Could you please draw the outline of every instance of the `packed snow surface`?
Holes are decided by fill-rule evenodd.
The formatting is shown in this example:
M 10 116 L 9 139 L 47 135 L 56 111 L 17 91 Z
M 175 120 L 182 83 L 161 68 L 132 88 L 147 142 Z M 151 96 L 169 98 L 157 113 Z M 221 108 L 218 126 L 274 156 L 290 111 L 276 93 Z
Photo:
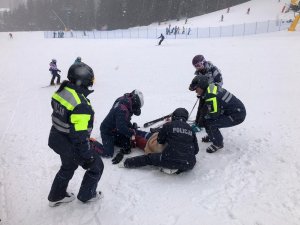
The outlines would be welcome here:
M 299 41 L 300 33 L 284 31 L 277 33 L 240 37 L 191 40 L 165 40 L 161 46 L 157 46 L 155 40 L 117 40 L 43 39 L 43 32 L 23 33 L 14 33 L 14 39 L 10 40 L 7 33 L 0 33 L 0 116 L 0 225 L 65 225 L 69 224 L 106 225 L 155 225 L 203 225 L 295 225 L 300 224 L 300 160 L 299 143 L 300 126 L 299 87 L 300 77 L 299 58 L 300 46 Z M 95 122 L 92 136 L 101 141 L 99 127 L 116 98 L 135 89 L 140 89 L 144 94 L 144 105 L 141 116 L 133 117 L 132 121 L 140 124 L 170 113 L 178 107 L 185 107 L 189 112 L 196 101 L 196 94 L 187 89 L 195 73 L 191 63 L 193 56 L 200 53 L 222 70 L 224 82 L 223 86 L 244 102 L 247 110 L 246 120 L 238 126 L 221 130 L 224 137 L 225 148 L 211 155 L 205 152 L 208 145 L 200 142 L 205 132 L 198 133 L 200 151 L 197 157 L 197 164 L 192 171 L 178 175 L 167 175 L 159 172 L 157 168 L 149 167 L 138 169 L 122 169 L 112 164 L 110 159 L 103 159 L 105 166 L 104 172 L 98 187 L 104 194 L 104 199 L 84 205 L 77 200 L 71 203 L 54 208 L 48 206 L 47 196 L 54 177 L 60 166 L 60 159 L 47 145 L 48 137 L 51 124 L 51 113 L 50 98 L 57 87 L 42 88 L 50 83 L 49 63 L 52 58 L 57 58 L 58 68 L 62 70 L 62 78 L 66 80 L 67 70 L 77 56 L 81 56 L 84 62 L 93 67 L 96 77 L 95 92 L 89 96 L 95 111 Z M 79 167 L 70 183 L 68 190 L 77 194 L 84 171 Z M 284 3 L 273 0 L 253 0 L 246 4 L 252 5 L 251 14 L 259 4 L 268 2 L 277 6 L 279 11 Z M 142 154 L 142 150 L 134 149 L 132 155 Z

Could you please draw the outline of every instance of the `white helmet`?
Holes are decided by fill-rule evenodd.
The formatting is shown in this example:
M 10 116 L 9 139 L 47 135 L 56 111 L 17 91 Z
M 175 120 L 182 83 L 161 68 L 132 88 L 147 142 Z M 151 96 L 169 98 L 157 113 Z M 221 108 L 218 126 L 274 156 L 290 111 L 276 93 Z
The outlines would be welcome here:
M 144 104 L 144 101 L 143 94 L 140 90 L 136 89 L 131 93 L 134 95 L 133 99 L 134 97 L 134 101 L 137 100 L 138 97 L 139 103 L 137 102 L 134 103 L 137 103 L 139 105 L 139 109 L 140 107 L 141 109 Z

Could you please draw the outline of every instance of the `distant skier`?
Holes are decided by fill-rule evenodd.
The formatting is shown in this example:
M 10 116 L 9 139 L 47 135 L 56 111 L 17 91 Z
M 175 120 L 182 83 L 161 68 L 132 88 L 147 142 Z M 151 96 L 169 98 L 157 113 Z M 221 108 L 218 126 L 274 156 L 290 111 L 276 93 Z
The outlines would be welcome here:
M 10 39 L 13 39 L 13 35 L 14 34 L 10 33 L 9 34 Z
M 161 44 L 165 38 L 163 34 L 161 32 L 161 35 L 157 38 L 159 39 L 160 37 L 160 41 L 159 41 L 158 45 L 162 45 Z
M 149 153 L 145 155 L 128 158 L 120 162 L 119 167 L 132 168 L 142 167 L 149 165 L 161 167 L 161 171 L 170 174 L 179 173 L 193 169 L 193 168 L 196 163 L 196 159 L 195 155 L 199 152 L 198 142 L 195 134 L 189 124 L 187 124 L 188 115 L 188 111 L 183 108 L 177 108 L 172 114 L 172 121 L 165 124 L 163 126 L 160 130 L 157 137 L 157 142 L 160 144 L 166 144 L 166 146 L 161 153 Z
M 247 13 L 249 16 L 250 12 L 250 8 L 247 9 Z
M 60 85 L 58 84 L 60 84 L 60 80 L 61 76 L 57 73 L 62 71 L 58 69 L 56 64 L 57 62 L 57 60 L 56 59 L 52 59 L 51 63 L 50 61 L 50 66 L 49 71 L 50 71 L 52 75 L 52 79 L 51 80 L 50 85 L 55 85 L 54 82 L 54 81 L 57 76 L 57 80 L 56 84 Z
M 219 129 L 222 128 L 231 127 L 237 125 L 241 123 L 245 120 L 246 114 L 246 110 L 244 104 L 236 97 L 228 91 L 213 83 L 209 83 L 209 80 L 207 76 L 197 75 L 192 81 L 189 89 L 192 91 L 196 91 L 197 95 L 202 99 L 203 104 L 203 108 L 206 109 L 201 112 L 204 114 L 202 123 L 208 135 L 202 138 L 202 142 L 213 142 L 206 150 L 207 153 L 213 153 L 220 149 L 224 147 L 223 137 Z
M 81 63 L 82 61 L 81 57 L 79 56 L 75 59 L 74 64 L 78 63 Z

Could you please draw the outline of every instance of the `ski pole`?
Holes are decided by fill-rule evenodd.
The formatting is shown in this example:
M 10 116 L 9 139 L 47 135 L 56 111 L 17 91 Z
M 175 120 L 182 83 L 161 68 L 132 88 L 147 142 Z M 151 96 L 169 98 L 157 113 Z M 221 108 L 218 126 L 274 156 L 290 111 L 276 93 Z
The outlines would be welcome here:
M 165 116 L 159 118 L 145 123 L 143 126 L 145 128 L 149 127 L 158 122 L 163 121 L 163 120 L 172 116 L 172 114 L 169 114 Z
M 196 105 L 199 100 L 199 99 L 198 97 L 192 109 L 189 114 L 188 119 L 190 117 Z

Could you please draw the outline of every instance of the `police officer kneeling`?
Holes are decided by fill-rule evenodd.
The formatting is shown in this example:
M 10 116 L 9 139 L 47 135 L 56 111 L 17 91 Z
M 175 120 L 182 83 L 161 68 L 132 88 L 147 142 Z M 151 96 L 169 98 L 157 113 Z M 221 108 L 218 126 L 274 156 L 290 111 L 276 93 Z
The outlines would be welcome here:
M 196 162 L 196 157 L 194 156 L 198 153 L 199 149 L 196 136 L 190 125 L 186 123 L 188 116 L 188 111 L 183 108 L 178 108 L 173 112 L 172 117 L 172 121 L 163 125 L 158 134 L 157 140 L 159 144 L 167 144 L 165 148 L 162 153 L 150 153 L 146 155 L 139 156 L 126 159 L 120 162 L 119 167 L 132 168 L 140 167 L 150 165 L 161 167 L 163 172 L 170 174 L 176 173 L 180 173 L 184 171 L 191 170 L 194 166 Z
M 90 145 L 89 139 L 93 126 L 94 116 L 94 112 L 89 101 L 86 97 L 94 91 L 87 89 L 93 85 L 94 77 L 93 70 L 87 65 L 83 63 L 79 63 L 71 66 L 68 72 L 68 76 L 69 81 L 64 81 L 52 97 L 51 105 L 53 109 L 52 118 L 52 125 L 49 137 L 48 145 L 60 156 L 62 165 L 55 177 L 48 197 L 49 203 L 51 207 L 64 203 L 73 201 L 75 198 L 73 193 L 67 193 L 68 184 L 79 165 L 83 167 L 86 171 L 82 181 L 80 189 L 77 198 L 83 202 L 98 200 L 101 196 L 101 192 L 97 192 L 96 189 L 104 168 L 103 162 L 97 152 Z
M 200 109 L 201 113 L 205 114 L 200 116 L 203 117 L 203 126 L 204 126 L 208 135 L 202 138 L 202 142 L 211 142 L 213 143 L 205 150 L 209 153 L 213 153 L 222 148 L 223 148 L 223 137 L 219 129 L 222 128 L 231 127 L 237 125 L 241 123 L 245 120 L 246 114 L 246 110 L 244 104 L 235 96 L 231 93 L 225 89 L 213 83 L 209 83 L 209 79 L 205 76 L 197 75 L 192 81 L 189 88 L 191 91 L 195 91 L 203 104 L 202 107 L 205 109 Z M 196 123 L 200 123 L 197 120 Z M 201 126 L 202 124 L 197 124 Z

